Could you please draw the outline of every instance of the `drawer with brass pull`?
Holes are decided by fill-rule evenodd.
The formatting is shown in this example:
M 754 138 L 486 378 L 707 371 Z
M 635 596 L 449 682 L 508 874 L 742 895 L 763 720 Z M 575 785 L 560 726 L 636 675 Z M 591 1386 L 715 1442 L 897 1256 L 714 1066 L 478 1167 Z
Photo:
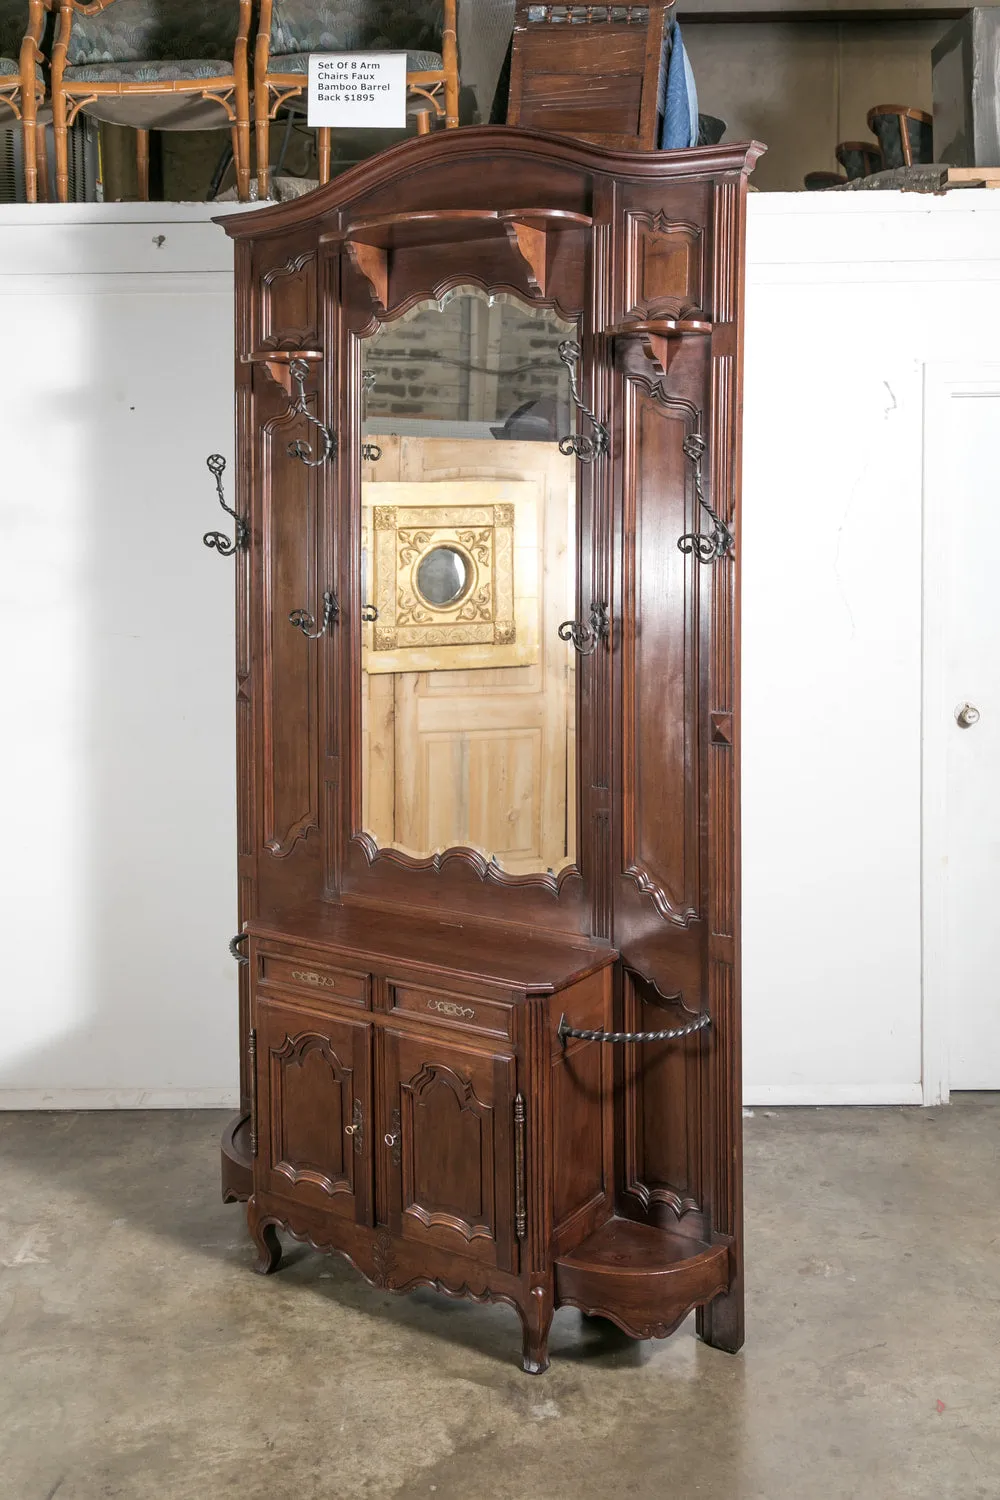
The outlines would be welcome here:
M 369 1007 L 369 975 L 334 968 L 308 960 L 262 952 L 259 956 L 259 979 L 261 983 L 277 986 L 348 1004 Z
M 409 1016 L 457 1027 L 466 1028 L 493 1036 L 512 1037 L 512 1007 L 476 996 L 466 996 L 443 991 L 434 991 L 393 985 L 390 990 L 390 1012 L 397 1015 L 404 1013 Z

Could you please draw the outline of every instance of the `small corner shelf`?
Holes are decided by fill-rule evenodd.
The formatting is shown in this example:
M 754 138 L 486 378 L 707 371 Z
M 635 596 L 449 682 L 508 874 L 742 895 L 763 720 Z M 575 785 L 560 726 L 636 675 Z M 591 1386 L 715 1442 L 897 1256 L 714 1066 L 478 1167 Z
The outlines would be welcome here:
M 680 340 L 693 336 L 712 336 L 714 324 L 704 319 L 661 317 L 626 321 L 608 328 L 606 333 L 615 338 L 635 338 L 640 340 L 644 352 L 659 375 L 667 374 L 671 358 Z
M 702 1304 L 729 1287 L 729 1249 L 725 1243 L 708 1244 L 675 1231 L 613 1217 L 573 1251 L 555 1259 L 557 1303 L 573 1305 L 586 1312 L 605 1316 L 635 1337 L 664 1336 L 695 1306 Z
M 394 251 L 429 248 L 505 238 L 521 263 L 531 287 L 545 297 L 548 285 L 554 237 L 566 232 L 592 228 L 592 217 L 568 210 L 539 208 L 496 210 L 458 209 L 365 216 L 320 237 L 323 241 L 343 243 L 353 263 L 369 283 L 377 305 L 383 309 L 387 306 L 390 256 Z
M 290 398 L 292 393 L 292 364 L 296 362 L 307 364 L 320 362 L 323 358 L 323 352 L 309 349 L 271 350 L 256 350 L 246 358 L 246 363 L 262 364 L 273 381 L 282 388 Z

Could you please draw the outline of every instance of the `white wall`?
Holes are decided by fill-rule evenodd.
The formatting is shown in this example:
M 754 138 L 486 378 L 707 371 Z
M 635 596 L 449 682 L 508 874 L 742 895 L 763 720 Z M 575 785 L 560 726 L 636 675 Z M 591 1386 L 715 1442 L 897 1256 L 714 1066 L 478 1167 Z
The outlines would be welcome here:
M 5 982 L 0 1033 L 0 1107 L 219 1105 L 236 1099 L 235 970 L 224 943 L 235 927 L 232 564 L 203 548 L 200 535 L 220 523 L 205 455 L 232 452 L 231 246 L 203 207 L 0 208 L 0 307 L 7 355 L 0 366 L 4 480 L 0 505 L 0 607 L 2 611 L 0 786 L 5 849 L 1 895 Z M 1000 196 L 977 191 L 940 199 L 891 194 L 752 195 L 748 299 L 744 521 L 744 991 L 747 1098 L 749 1103 L 916 1102 L 920 1099 L 920 650 L 922 363 L 988 357 L 1000 346 Z
M 748 1103 L 918 1102 L 921 1097 L 921 905 L 920 892 L 922 405 L 925 362 L 988 359 L 1000 344 L 1000 195 L 978 190 L 940 198 L 900 194 L 752 195 L 750 208 L 744 476 L 743 818 L 745 1079 Z
M 233 714 L 233 564 L 202 547 L 201 535 L 222 518 L 204 459 L 214 449 L 233 459 L 231 244 L 201 209 L 159 207 L 9 207 L 0 211 L 2 492 L 0 530 L 0 608 L 2 612 L 0 780 L 4 850 L 1 898 L 4 982 L 0 1044 L 0 1106 L 219 1105 L 235 1098 L 237 1075 L 235 966 L 225 947 L 236 927 Z

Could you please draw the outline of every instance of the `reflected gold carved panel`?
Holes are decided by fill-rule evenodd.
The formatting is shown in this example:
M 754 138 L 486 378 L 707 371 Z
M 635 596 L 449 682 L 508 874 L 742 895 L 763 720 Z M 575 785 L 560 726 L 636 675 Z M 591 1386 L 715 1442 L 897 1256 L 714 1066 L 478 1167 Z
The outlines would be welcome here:
M 534 483 L 465 481 L 436 483 L 380 483 L 375 491 L 365 485 L 365 501 L 378 498 L 379 504 L 364 504 L 365 549 L 370 571 L 369 593 L 377 610 L 377 619 L 366 625 L 362 668 L 370 674 L 531 665 L 539 658 L 540 488 Z

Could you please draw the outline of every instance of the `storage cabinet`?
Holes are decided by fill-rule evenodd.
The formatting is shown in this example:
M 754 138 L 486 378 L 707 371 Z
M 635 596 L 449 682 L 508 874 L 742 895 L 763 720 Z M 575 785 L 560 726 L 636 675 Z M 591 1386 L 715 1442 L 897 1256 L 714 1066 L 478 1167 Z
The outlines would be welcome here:
M 237 244 L 237 644 L 242 1109 L 223 1137 L 223 1194 L 245 1202 L 262 1272 L 278 1268 L 283 1232 L 345 1256 L 379 1288 L 420 1286 L 514 1306 L 522 1320 L 524 1369 L 544 1370 L 550 1321 L 560 1305 L 606 1316 L 637 1338 L 667 1333 L 695 1308 L 703 1337 L 730 1350 L 743 1341 L 739 1005 L 738 762 L 738 515 L 745 181 L 761 148 L 751 145 L 652 155 L 612 152 L 520 129 L 484 128 L 404 143 L 301 200 L 224 220 Z

